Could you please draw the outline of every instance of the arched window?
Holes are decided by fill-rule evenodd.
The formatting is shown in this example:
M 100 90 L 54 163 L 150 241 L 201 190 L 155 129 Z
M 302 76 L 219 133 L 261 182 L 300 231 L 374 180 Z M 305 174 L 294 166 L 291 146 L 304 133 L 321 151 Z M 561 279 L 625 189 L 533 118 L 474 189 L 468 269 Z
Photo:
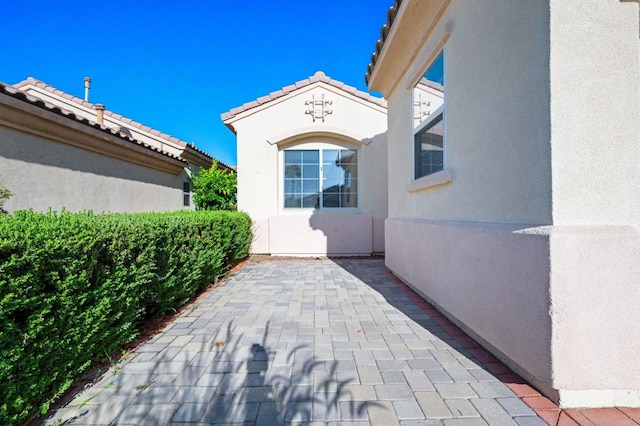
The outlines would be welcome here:
M 283 149 L 283 177 L 284 181 L 283 190 L 283 208 L 288 209 L 302 208 L 325 209 L 358 208 L 358 150 L 353 148 L 341 146 L 329 143 L 306 143 Z

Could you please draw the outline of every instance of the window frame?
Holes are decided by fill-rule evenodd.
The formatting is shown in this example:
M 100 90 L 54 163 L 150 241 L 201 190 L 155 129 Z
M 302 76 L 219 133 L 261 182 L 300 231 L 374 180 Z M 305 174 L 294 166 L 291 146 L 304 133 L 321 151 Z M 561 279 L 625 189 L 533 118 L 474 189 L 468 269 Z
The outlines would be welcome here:
M 413 107 L 411 119 L 413 128 L 411 145 L 413 165 L 412 176 L 411 180 L 407 186 L 407 191 L 414 191 L 449 182 L 451 181 L 451 174 L 448 169 L 447 153 L 448 149 L 447 136 L 447 106 L 446 85 L 443 81 L 443 102 L 438 108 L 431 112 L 427 118 L 422 121 L 417 125 L 413 124 L 415 113 Z M 418 156 L 417 137 L 430 128 L 437 124 L 436 121 L 440 119 L 443 127 L 442 142 L 442 154 L 443 158 L 442 163 L 442 169 L 425 175 L 419 175 L 418 164 Z M 415 83 L 410 87 L 412 104 L 415 105 L 416 88 L 421 80 L 442 54 L 442 64 L 443 80 L 446 72 L 446 50 L 444 45 L 441 45 L 423 71 L 417 78 Z
M 191 182 L 189 181 L 183 181 L 183 207 L 191 207 Z
M 413 136 L 414 142 L 414 180 L 416 180 L 441 172 L 445 170 L 445 137 L 444 133 L 445 125 L 445 109 L 444 104 L 428 115 L 430 116 L 421 122 L 414 130 Z M 433 172 L 418 176 L 418 164 L 420 159 L 419 154 L 421 155 L 423 151 L 418 149 L 418 137 L 423 133 L 436 126 L 440 122 L 442 123 L 443 131 L 442 140 L 443 138 L 442 149 L 443 156 L 442 163 L 442 170 L 438 170 Z
M 315 140 L 295 144 L 284 147 L 280 150 L 280 164 L 281 164 L 279 176 L 280 195 L 278 211 L 282 213 L 319 212 L 332 213 L 342 213 L 359 212 L 361 208 L 361 189 L 362 181 L 361 177 L 362 173 L 360 160 L 361 152 L 359 147 L 337 141 L 325 141 Z M 357 181 L 356 192 L 356 206 L 352 207 L 324 207 L 322 198 L 323 192 L 323 168 L 324 152 L 330 150 L 351 150 L 356 152 L 356 161 L 357 175 L 355 179 Z M 285 151 L 318 151 L 318 187 L 319 207 L 289 207 L 285 206 L 285 170 L 286 166 L 285 161 Z

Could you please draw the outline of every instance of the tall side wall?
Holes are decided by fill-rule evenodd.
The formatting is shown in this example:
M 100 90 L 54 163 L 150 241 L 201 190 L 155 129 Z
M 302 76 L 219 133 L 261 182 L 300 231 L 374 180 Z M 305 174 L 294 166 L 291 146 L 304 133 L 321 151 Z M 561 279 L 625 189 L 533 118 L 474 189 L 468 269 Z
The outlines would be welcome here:
M 389 106 L 389 218 L 386 222 L 386 263 L 395 273 L 478 338 L 536 386 L 564 406 L 640 405 L 640 383 L 637 333 L 640 272 L 640 199 L 637 195 L 640 169 L 640 98 L 638 4 L 614 0 L 527 2 L 500 0 L 473 2 L 453 0 L 424 41 L 416 34 L 417 52 L 388 96 Z M 407 186 L 412 180 L 413 144 L 411 87 L 443 44 L 445 53 L 445 167 L 451 175 L 451 182 L 435 186 Z
M 552 370 L 550 342 L 552 333 L 549 311 L 549 237 L 540 227 L 551 223 L 551 181 L 550 170 L 548 37 L 549 11 L 543 2 L 514 2 L 507 0 L 484 2 L 452 1 L 389 96 L 389 218 L 386 222 L 386 264 L 393 272 L 421 293 L 540 388 L 551 390 Z M 443 44 L 445 59 L 445 169 L 451 173 L 451 182 L 416 190 L 406 187 L 413 179 L 413 156 L 412 87 Z
M 640 72 L 638 49 L 640 45 L 639 6 L 637 2 L 606 1 L 550 0 L 550 60 L 553 221 L 554 227 L 551 242 L 551 311 L 553 322 L 552 342 L 554 387 L 560 390 L 560 403 L 568 406 L 619 405 L 640 407 L 640 335 L 637 329 L 640 318 L 640 198 Z
M 14 194 L 3 206 L 9 211 L 28 209 L 40 211 L 65 209 L 71 211 L 92 210 L 96 212 L 134 212 L 179 210 L 183 208 L 182 182 L 190 180 L 185 172 L 176 175 L 130 163 L 11 129 L 0 127 L 0 181 Z

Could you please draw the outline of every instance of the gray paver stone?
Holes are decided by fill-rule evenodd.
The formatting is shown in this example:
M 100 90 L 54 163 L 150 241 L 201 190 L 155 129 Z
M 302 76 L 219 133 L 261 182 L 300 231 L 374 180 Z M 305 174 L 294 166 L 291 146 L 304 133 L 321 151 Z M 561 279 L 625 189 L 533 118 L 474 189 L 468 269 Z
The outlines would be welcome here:
M 205 411 L 207 407 L 207 403 L 195 403 L 189 404 L 181 403 L 179 408 L 176 411 L 171 419 L 172 422 L 195 422 L 199 421 Z
M 388 385 L 385 384 L 381 385 L 376 385 L 375 390 L 379 400 L 394 400 L 413 399 L 413 393 L 411 389 L 408 385 L 404 384 L 392 384 Z
M 523 401 L 516 397 L 512 397 L 508 398 L 496 398 L 497 402 L 512 416 L 535 416 L 535 414 L 531 408 L 526 405 Z
M 455 418 L 476 417 L 480 417 L 479 413 L 471 403 L 466 399 L 450 399 L 445 401 L 446 404 L 452 413 Z
M 393 403 L 394 408 L 396 412 L 397 417 L 401 420 L 406 419 L 424 419 L 424 414 L 419 405 L 414 398 L 409 400 L 395 401 Z
M 395 411 L 391 402 L 389 401 L 373 401 L 366 404 L 368 415 L 369 413 L 369 419 L 371 426 L 391 426 L 399 424 Z
M 477 398 L 478 395 L 474 392 L 473 388 L 467 383 L 436 383 L 434 385 L 436 389 L 443 399 L 458 398 Z
M 491 425 L 501 426 L 504 425 L 515 425 L 517 424 L 513 419 L 502 407 L 496 400 L 487 398 L 469 400 L 475 407 L 484 419 Z
M 442 419 L 443 418 L 452 418 L 453 416 L 451 412 L 441 397 L 437 392 L 416 392 L 415 395 L 416 399 L 423 411 L 425 417 L 430 418 Z

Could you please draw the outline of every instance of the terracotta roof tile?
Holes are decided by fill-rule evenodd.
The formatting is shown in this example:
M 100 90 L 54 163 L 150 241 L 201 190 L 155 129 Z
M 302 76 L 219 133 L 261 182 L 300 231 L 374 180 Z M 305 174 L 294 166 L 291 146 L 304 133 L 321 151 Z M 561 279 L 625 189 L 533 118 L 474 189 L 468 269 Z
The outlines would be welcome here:
M 297 90 L 296 89 L 295 85 L 290 85 L 286 86 L 281 89 L 284 93 L 285 94 L 287 94 L 295 90 Z
M 134 144 L 159 153 L 172 159 L 186 163 L 184 159 L 170 153 L 161 150 L 155 147 L 134 139 L 124 137 L 113 129 L 106 127 L 100 125 L 83 117 L 80 117 L 71 112 L 35 97 L 27 94 L 15 87 L 0 83 L 0 93 L 3 93 L 11 97 L 51 112 L 66 118 L 100 130 L 104 132 L 128 141 Z
M 318 82 L 322 82 L 346 92 L 359 98 L 373 103 L 379 106 L 386 108 L 386 101 L 382 98 L 375 97 L 366 92 L 358 90 L 355 87 L 347 85 L 341 81 L 335 80 L 325 75 L 322 71 L 318 71 L 312 76 L 306 79 L 298 81 L 292 85 L 285 86 L 280 89 L 270 93 L 269 95 L 260 97 L 253 101 L 243 104 L 242 106 L 233 108 L 228 111 L 221 114 L 221 119 L 224 121 L 231 119 L 245 111 L 267 103 L 287 95 L 297 90 Z
M 388 9 L 387 14 L 387 22 L 381 27 L 380 34 L 381 34 L 380 39 L 376 42 L 375 49 L 371 56 L 371 61 L 368 65 L 366 74 L 365 75 L 365 81 L 368 86 L 369 80 L 374 69 L 377 61 L 382 50 L 385 42 L 392 26 L 396 16 L 399 8 L 402 3 L 402 0 L 395 0 L 393 5 Z
M 133 120 L 111 111 L 105 109 L 104 114 L 105 118 L 108 117 L 126 123 L 128 127 L 149 133 L 159 137 L 163 138 L 183 147 L 185 147 L 190 144 L 180 139 L 149 127 Z M 32 85 L 42 88 L 49 92 L 56 94 L 77 104 L 93 109 L 95 105 L 79 98 L 66 93 L 32 77 L 28 77 L 27 79 L 12 86 L 15 88 L 20 89 L 25 86 Z M 211 155 L 203 151 L 192 146 L 196 151 L 203 155 L 213 159 Z M 115 132 L 119 135 L 119 130 Z

